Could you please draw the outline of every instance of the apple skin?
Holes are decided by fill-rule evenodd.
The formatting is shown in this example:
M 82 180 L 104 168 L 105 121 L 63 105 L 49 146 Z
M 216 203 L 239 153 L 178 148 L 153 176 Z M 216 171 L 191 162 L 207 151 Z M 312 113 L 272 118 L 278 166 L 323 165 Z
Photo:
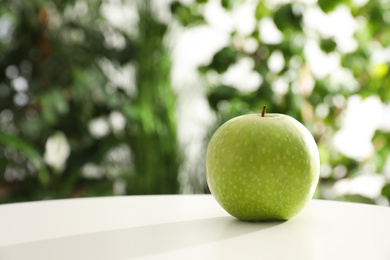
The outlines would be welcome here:
M 247 221 L 287 220 L 299 213 L 311 199 L 318 183 L 320 163 L 318 148 L 310 132 L 298 121 L 288 115 L 267 113 L 264 117 L 260 114 L 250 114 L 237 117 L 226 122 L 213 134 L 208 146 L 206 156 L 206 174 L 207 182 L 211 192 L 219 204 L 230 214 L 239 219 Z

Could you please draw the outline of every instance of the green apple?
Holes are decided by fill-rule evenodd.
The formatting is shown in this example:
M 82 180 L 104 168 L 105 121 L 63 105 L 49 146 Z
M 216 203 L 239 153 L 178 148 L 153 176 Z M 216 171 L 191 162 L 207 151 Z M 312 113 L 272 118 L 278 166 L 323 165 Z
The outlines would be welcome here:
M 239 219 L 249 221 L 278 220 L 287 220 L 299 213 L 311 199 L 318 183 L 320 162 L 318 148 L 310 132 L 299 122 L 290 116 L 279 114 L 265 113 L 265 106 L 262 114 L 248 114 L 231 119 L 222 125 L 213 135 L 208 146 L 206 156 L 206 172 L 207 182 L 211 192 L 219 204 L 230 214 Z

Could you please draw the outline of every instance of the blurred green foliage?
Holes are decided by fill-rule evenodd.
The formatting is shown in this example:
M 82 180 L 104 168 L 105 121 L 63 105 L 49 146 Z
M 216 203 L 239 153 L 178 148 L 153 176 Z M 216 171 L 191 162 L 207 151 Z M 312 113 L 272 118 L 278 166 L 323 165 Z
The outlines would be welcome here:
M 370 198 L 358 194 L 333 195 L 327 191 L 337 182 L 343 179 L 351 179 L 361 175 L 367 167 L 389 183 L 389 179 L 385 175 L 384 166 L 390 155 L 390 136 L 388 132 L 377 131 L 372 140 L 375 151 L 371 157 L 361 160 L 350 158 L 340 153 L 332 144 L 332 138 L 341 127 L 346 108 L 346 100 L 353 95 L 358 95 L 364 98 L 375 95 L 379 97 L 383 103 L 390 103 L 390 75 L 388 62 L 373 65 L 371 61 L 374 45 L 384 49 L 390 45 L 389 15 L 390 1 L 369 0 L 362 7 L 351 1 L 323 1 L 319 0 L 317 4 L 303 1 L 258 1 L 253 13 L 258 24 L 270 18 L 283 37 L 279 42 L 268 42 L 263 40 L 264 33 L 261 26 L 256 26 L 251 34 L 243 34 L 236 30 L 231 33 L 228 45 L 217 51 L 209 63 L 201 66 L 199 70 L 208 86 L 208 100 L 217 117 L 216 125 L 210 131 L 209 139 L 219 125 L 233 117 L 247 113 L 259 113 L 262 105 L 268 105 L 267 112 L 288 114 L 305 124 L 312 133 L 319 147 L 322 165 L 328 170 L 327 174 L 322 168 L 320 182 L 315 197 L 320 198 L 335 199 L 366 203 L 377 203 L 385 198 L 390 199 L 389 184 L 383 187 L 382 197 Z M 357 45 L 354 51 L 342 51 L 340 40 L 308 27 L 303 15 L 309 10 L 320 10 L 327 15 L 341 7 L 346 9 L 357 22 L 358 27 L 353 35 Z M 358 86 L 354 87 L 352 83 L 346 81 L 335 84 L 330 74 L 317 78 L 311 70 L 307 54 L 305 54 L 305 44 L 313 40 L 325 54 L 340 55 L 341 67 L 351 72 Z M 216 82 L 214 75 L 212 82 L 208 80 L 210 74 L 221 76 L 240 60 L 248 58 L 254 62 L 253 71 L 261 76 L 261 83 L 255 90 L 242 91 L 236 86 Z M 270 61 L 274 53 L 282 53 L 283 64 L 279 71 L 270 71 Z M 232 5 L 233 1 L 221 1 L 222 6 L 231 14 L 243 1 L 239 1 Z M 275 82 L 282 78 L 287 84 L 287 89 L 282 94 L 275 91 Z M 244 41 L 256 41 L 256 50 L 246 51 Z M 206 3 L 197 1 L 188 6 L 189 9 L 202 9 Z M 318 108 L 326 108 L 325 114 L 317 113 Z M 307 81 L 314 80 L 312 88 Z
M 0 1 L 0 18 L 2 26 L 9 26 L 7 35 L 0 39 L 0 167 L 1 171 L 0 188 L 0 202 L 6 202 L 86 196 L 126 194 L 176 193 L 180 190 L 177 178 L 180 158 L 176 135 L 176 123 L 174 117 L 176 97 L 170 86 L 170 58 L 162 42 L 168 26 L 157 21 L 152 13 L 149 1 L 144 1 L 138 5 L 138 24 L 137 28 L 115 27 L 101 14 L 105 1 L 17 1 Z M 110 79 L 107 71 L 126 78 L 124 83 Z M 118 46 L 111 44 L 108 39 L 120 41 Z
M 31 200 L 121 194 L 156 194 L 180 192 L 179 171 L 183 158 L 178 143 L 175 116 L 176 97 L 170 82 L 171 59 L 164 42 L 170 25 L 158 20 L 150 1 L 115 1 L 120 6 L 136 11 L 137 23 L 118 26 L 102 14 L 109 1 L 99 0 L 95 1 L 1 0 L 0 5 L 0 56 L 0 178 L 0 203 Z M 390 82 L 389 63 L 371 64 L 373 46 L 384 48 L 390 45 L 390 0 L 370 0 L 362 6 L 357 6 L 354 1 L 344 0 L 332 1 L 320 0 L 316 3 L 301 1 L 258 1 L 252 13 L 257 25 L 265 21 L 271 21 L 282 37 L 280 41 L 267 42 L 262 26 L 257 26 L 248 34 L 242 35 L 237 29 L 231 33 L 229 43 L 216 52 L 208 64 L 200 66 L 198 70 L 207 86 L 207 100 L 217 119 L 205 141 L 205 145 L 217 127 L 232 117 L 247 113 L 258 113 L 263 105 L 267 105 L 270 112 L 288 114 L 305 124 L 312 133 L 318 145 L 322 164 L 330 171 L 321 177 L 316 197 L 371 203 L 377 203 L 379 198 L 368 198 L 358 194 L 348 194 L 334 198 L 326 191 L 338 181 L 357 177 L 368 167 L 379 176 L 384 176 L 386 161 L 390 153 L 390 136 L 387 131 L 377 130 L 372 140 L 375 152 L 370 158 L 360 161 L 343 155 L 331 145 L 332 138 L 341 127 L 348 97 L 359 94 L 363 99 L 377 94 L 383 103 L 390 102 Z M 304 20 L 305 11 L 315 8 L 329 14 L 341 7 L 346 8 L 359 25 L 353 36 L 357 46 L 353 51 L 342 51 L 340 40 L 307 27 Z M 304 45 L 313 40 L 325 54 L 340 56 L 341 68 L 348 70 L 356 81 L 357 86 L 347 81 L 335 83 L 331 76 L 316 77 L 311 69 Z M 208 81 L 209 75 L 222 75 L 244 58 L 253 61 L 253 70 L 262 80 L 254 90 L 244 91 L 232 85 Z M 207 25 L 205 10 L 208 0 L 173 1 L 169 9 L 177 23 L 184 28 Z M 229 15 L 246 1 L 220 0 L 219 3 Z M 276 70 L 269 69 L 275 54 L 282 57 L 282 66 Z M 380 196 L 390 199 L 390 183 L 387 179 Z M 278 92 L 275 84 L 280 78 L 288 87 Z M 255 42 L 256 48 L 248 51 L 243 43 L 249 41 Z M 207 190 L 206 184 L 198 181 L 196 190 Z M 326 113 L 318 113 L 321 107 Z

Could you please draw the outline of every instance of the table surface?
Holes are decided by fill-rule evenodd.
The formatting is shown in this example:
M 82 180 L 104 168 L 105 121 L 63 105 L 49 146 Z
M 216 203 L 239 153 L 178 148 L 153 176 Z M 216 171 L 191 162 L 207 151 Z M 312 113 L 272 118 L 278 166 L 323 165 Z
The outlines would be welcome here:
M 390 234 L 390 208 L 386 207 L 342 202 L 314 200 L 297 216 L 285 222 L 244 222 L 233 218 L 220 207 L 211 195 L 166 195 L 162 196 L 130 196 L 57 200 L 0 205 L 0 259 L 111 259 L 272 259 L 334 259 L 361 259 L 390 260 L 389 238 Z

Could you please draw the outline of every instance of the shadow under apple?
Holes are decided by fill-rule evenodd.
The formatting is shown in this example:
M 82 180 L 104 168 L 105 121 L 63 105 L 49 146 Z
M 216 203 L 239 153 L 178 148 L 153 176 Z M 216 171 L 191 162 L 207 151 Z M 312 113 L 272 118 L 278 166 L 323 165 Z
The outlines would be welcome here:
M 32 259 L 113 259 L 137 257 L 166 252 L 225 240 L 263 231 L 284 223 L 285 222 L 261 222 L 253 223 L 241 221 L 229 216 L 224 217 L 219 217 L 151 225 L 91 233 L 45 240 L 9 246 L 0 248 L 0 257 L 7 259 L 21 259 L 27 255 Z

